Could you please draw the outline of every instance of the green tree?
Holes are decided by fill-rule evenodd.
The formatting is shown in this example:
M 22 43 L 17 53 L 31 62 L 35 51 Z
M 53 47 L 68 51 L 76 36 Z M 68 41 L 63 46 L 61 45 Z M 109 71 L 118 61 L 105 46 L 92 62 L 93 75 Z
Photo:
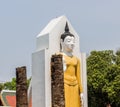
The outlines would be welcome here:
M 4 88 L 4 83 L 0 83 L 0 93 Z
M 107 50 L 103 51 L 92 51 L 88 57 L 87 60 L 87 66 L 88 84 L 88 99 L 89 107 L 105 107 L 107 103 L 108 103 L 115 106 L 113 107 L 119 107 L 120 105 L 120 72 L 120 51 L 118 51 L 114 54 L 115 53 L 111 50 Z
M 4 89 L 7 90 L 16 90 L 16 78 L 12 78 L 12 81 L 4 83 Z
M 3 89 L 8 90 L 16 90 L 16 78 L 12 78 L 12 81 L 4 83 L 3 85 Z M 31 80 L 31 79 L 30 77 L 27 81 L 27 86 L 28 88 Z

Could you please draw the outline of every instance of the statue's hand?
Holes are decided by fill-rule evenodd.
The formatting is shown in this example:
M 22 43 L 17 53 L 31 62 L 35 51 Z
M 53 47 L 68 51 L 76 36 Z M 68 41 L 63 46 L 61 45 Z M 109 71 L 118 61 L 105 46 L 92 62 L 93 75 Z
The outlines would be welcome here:
M 66 67 L 67 69 L 66 64 L 63 56 L 63 71 L 66 71 Z
M 83 93 L 80 94 L 81 100 L 81 106 L 83 107 L 84 104 Z

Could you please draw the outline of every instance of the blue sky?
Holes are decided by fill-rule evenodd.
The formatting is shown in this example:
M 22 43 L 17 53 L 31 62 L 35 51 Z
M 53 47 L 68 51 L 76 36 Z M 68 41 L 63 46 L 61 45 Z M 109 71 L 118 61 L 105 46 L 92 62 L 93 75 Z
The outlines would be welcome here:
M 15 68 L 21 66 L 27 66 L 27 72 L 28 78 L 31 74 L 31 56 L 34 51 L 35 51 L 36 45 L 36 37 L 43 28 L 47 25 L 50 20 L 56 17 L 58 17 L 62 15 L 65 15 L 71 23 L 74 28 L 80 37 L 80 48 L 81 52 L 85 52 L 88 53 L 93 50 L 109 50 L 107 49 L 117 50 L 120 46 L 120 0 L 0 0 L 0 55 L 0 82 L 2 81 L 6 81 L 11 80 L 11 78 L 15 76 Z

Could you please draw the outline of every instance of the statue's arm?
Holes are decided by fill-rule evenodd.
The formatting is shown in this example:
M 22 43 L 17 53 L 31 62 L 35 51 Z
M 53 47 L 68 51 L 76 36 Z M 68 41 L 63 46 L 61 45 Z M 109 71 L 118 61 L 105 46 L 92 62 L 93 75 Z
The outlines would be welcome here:
M 80 66 L 81 68 L 80 61 L 78 58 L 77 69 L 77 75 L 78 83 L 80 91 L 80 95 L 81 103 L 81 107 L 83 107 L 84 103 L 83 98 L 83 89 L 81 79 L 81 71 Z
M 77 66 L 77 70 L 76 74 L 77 78 L 80 91 L 80 93 L 83 93 L 83 89 L 81 79 L 81 71 L 80 66 L 81 68 L 80 64 L 80 60 L 78 58 Z

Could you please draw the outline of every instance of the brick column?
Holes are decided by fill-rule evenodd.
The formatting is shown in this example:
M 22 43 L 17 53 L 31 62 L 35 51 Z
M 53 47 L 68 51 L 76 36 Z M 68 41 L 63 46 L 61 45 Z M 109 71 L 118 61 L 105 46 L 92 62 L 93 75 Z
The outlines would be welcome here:
M 16 68 L 16 107 L 28 107 L 27 94 L 27 82 L 26 71 L 26 67 L 24 66 L 22 67 L 20 67 Z
M 53 55 L 51 59 L 51 81 L 52 85 L 51 83 L 52 87 L 51 85 L 52 89 L 52 107 L 65 107 L 65 103 L 64 92 L 64 75 L 63 68 L 62 55 Z

